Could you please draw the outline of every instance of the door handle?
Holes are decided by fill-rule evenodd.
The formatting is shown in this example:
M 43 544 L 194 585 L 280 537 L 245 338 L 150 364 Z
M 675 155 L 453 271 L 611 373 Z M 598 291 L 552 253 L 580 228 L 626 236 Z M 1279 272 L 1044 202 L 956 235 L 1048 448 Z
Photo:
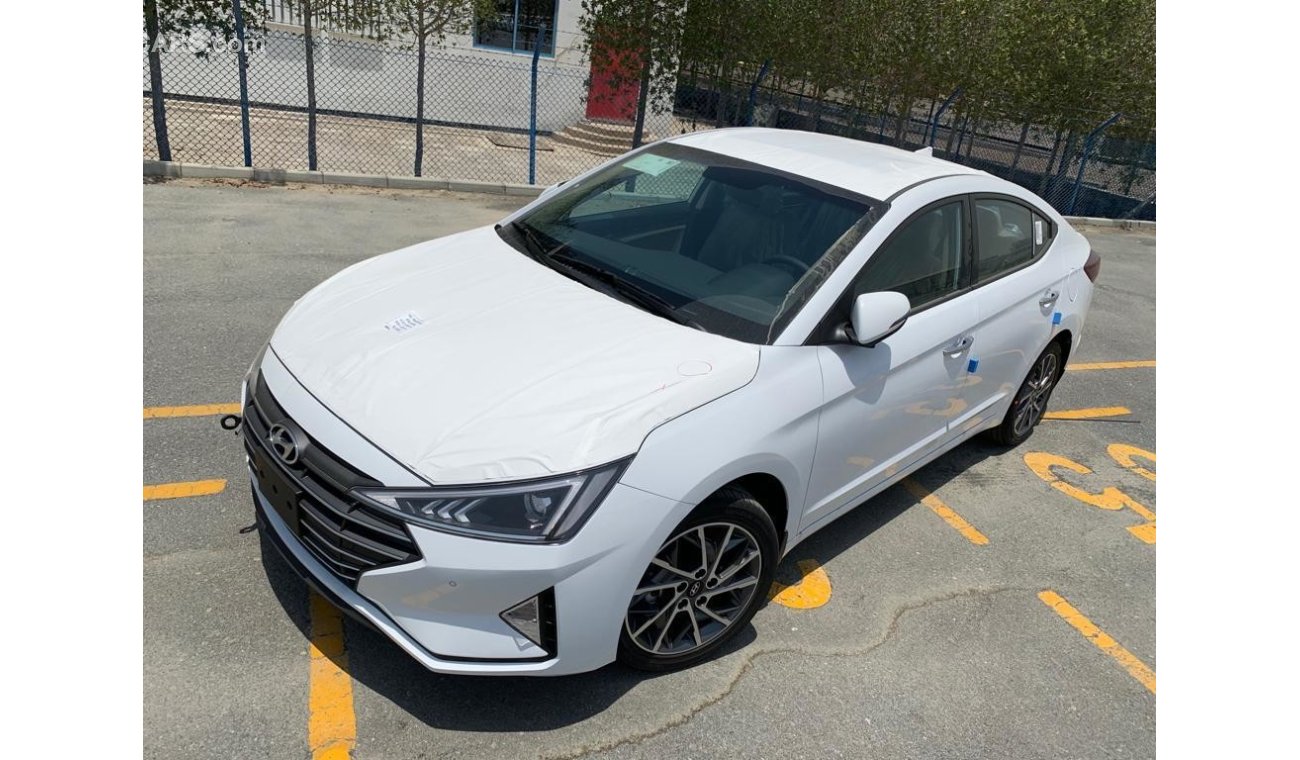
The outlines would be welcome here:
M 1039 303 L 1041 307 L 1046 308 L 1052 307 L 1059 298 L 1059 291 L 1055 290 L 1048 290 L 1040 299 Z
M 969 349 L 973 342 L 973 337 L 968 334 L 957 339 L 953 342 L 949 344 L 942 349 L 945 354 L 953 355 L 957 355 L 962 353 Z

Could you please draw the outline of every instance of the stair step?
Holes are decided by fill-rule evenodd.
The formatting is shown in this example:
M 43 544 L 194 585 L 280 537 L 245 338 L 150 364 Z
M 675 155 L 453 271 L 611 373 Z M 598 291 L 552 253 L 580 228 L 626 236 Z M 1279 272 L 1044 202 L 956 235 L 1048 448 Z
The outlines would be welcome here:
M 631 139 L 634 129 L 634 124 L 592 120 L 589 119 L 577 122 L 572 128 L 579 128 L 587 132 L 607 137 Z
M 634 127 L 617 123 L 582 120 L 553 135 L 551 139 L 556 143 L 577 148 L 595 154 L 605 156 L 616 156 L 631 150 Z M 654 137 L 648 134 L 643 136 L 643 142 L 654 141 Z
M 587 132 L 573 129 L 569 129 L 561 133 L 589 144 L 596 145 L 612 149 L 626 149 L 631 146 L 632 142 L 630 137 L 623 139 L 617 139 L 594 136 Z
M 560 132 L 551 136 L 552 145 L 561 145 L 579 149 L 592 154 L 610 157 L 620 155 L 630 150 L 630 141 L 626 145 L 612 146 L 591 142 L 565 132 Z

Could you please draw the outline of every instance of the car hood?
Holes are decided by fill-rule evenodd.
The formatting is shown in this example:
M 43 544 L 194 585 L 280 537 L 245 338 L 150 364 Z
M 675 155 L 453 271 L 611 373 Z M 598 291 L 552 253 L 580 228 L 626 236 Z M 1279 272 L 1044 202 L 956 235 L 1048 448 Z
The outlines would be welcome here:
M 662 423 L 747 384 L 758 369 L 759 347 L 679 325 L 582 285 L 514 250 L 487 226 L 362 261 L 318 285 L 293 306 L 272 336 L 271 348 L 295 378 L 323 404 L 385 452 L 433 483 L 468 483 L 530 478 L 579 470 L 634 454 L 648 433 Z

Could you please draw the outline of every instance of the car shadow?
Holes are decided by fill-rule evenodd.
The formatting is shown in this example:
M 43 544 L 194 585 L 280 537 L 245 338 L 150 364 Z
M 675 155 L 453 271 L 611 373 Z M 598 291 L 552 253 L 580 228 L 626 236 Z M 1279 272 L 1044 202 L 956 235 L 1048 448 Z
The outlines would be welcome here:
M 641 672 L 614 663 L 589 673 L 556 677 L 478 677 L 430 673 L 385 636 L 345 616 L 346 664 L 336 662 L 356 680 L 425 724 L 440 729 L 491 732 L 523 732 L 551 730 L 578 723 L 604 711 L 634 687 L 664 675 Z M 811 558 L 824 565 L 870 535 L 919 502 L 898 484 L 842 516 L 797 547 L 779 566 L 776 580 L 787 585 L 798 582 L 801 574 L 795 562 Z M 307 584 L 290 568 L 270 541 L 259 532 L 265 578 L 282 607 L 306 639 L 311 639 Z M 987 458 L 1005 453 L 1005 449 L 975 440 L 962 445 L 911 476 L 932 491 Z M 719 659 L 746 647 L 758 637 L 752 622 L 711 659 Z
M 523 732 L 551 730 L 578 723 L 602 712 L 637 685 L 664 675 L 636 671 L 615 663 L 589 673 L 555 677 L 493 677 L 446 675 L 428 671 L 384 635 L 349 617 L 344 618 L 347 664 L 332 659 L 355 680 L 384 697 L 415 718 L 434 728 L 489 732 Z M 309 588 L 281 556 L 278 549 L 259 531 L 263 567 L 268 585 L 305 640 L 310 640 Z M 751 623 L 710 659 L 722 658 L 752 643 L 757 635 Z
M 798 561 L 812 559 L 822 566 L 857 544 L 910 508 L 919 506 L 920 502 L 900 483 L 892 486 L 844 514 L 795 547 L 778 568 L 777 581 L 787 585 L 798 582 L 802 574 L 796 565 Z M 984 460 L 1006 455 L 1017 456 L 1016 451 L 985 440 L 977 435 L 908 476 L 930 491 L 935 491 L 958 476 L 970 477 L 970 470 Z

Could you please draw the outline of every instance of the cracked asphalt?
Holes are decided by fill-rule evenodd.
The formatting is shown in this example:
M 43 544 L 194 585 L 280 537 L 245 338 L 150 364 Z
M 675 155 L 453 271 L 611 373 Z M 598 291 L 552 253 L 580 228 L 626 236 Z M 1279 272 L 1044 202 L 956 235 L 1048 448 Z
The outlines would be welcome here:
M 1155 449 L 1155 367 L 1069 371 L 1052 399 L 1052 411 L 1124 406 L 1129 413 L 1107 419 L 1045 420 L 1029 441 L 1013 451 L 971 441 L 915 474 L 912 478 L 989 539 L 976 546 L 903 487 L 894 487 L 797 547 L 780 569 L 779 582 L 797 584 L 799 560 L 816 560 L 831 580 L 831 599 L 813 610 L 768 604 L 726 653 L 692 670 L 651 677 L 613 665 L 594 673 L 559 679 L 477 679 L 429 674 L 384 638 L 346 619 L 343 629 L 355 730 L 352 758 L 499 758 L 1154 757 L 1156 696 L 1115 658 L 1039 599 L 1039 591 L 1054 590 L 1133 658 L 1155 671 L 1155 546 L 1127 530 L 1146 521 L 1105 489 L 1155 512 L 1155 483 L 1111 455 L 1112 443 Z M 145 755 L 157 758 L 312 758 L 308 740 L 310 621 L 307 589 L 254 532 L 240 532 L 253 521 L 240 441 L 209 416 L 144 420 L 145 485 L 224 478 L 227 487 L 215 495 L 144 502 Z M 356 260 L 498 219 L 518 204 L 517 198 L 224 182 L 175 181 L 144 186 L 145 407 L 237 402 L 238 383 L 254 354 L 288 306 L 311 286 Z M 1104 260 L 1089 322 L 1072 363 L 1140 361 L 1155 357 L 1155 234 L 1082 228 Z M 1028 467 L 1025 455 L 1036 452 L 1075 463 L 1088 471 L 1053 468 L 1056 487 Z

